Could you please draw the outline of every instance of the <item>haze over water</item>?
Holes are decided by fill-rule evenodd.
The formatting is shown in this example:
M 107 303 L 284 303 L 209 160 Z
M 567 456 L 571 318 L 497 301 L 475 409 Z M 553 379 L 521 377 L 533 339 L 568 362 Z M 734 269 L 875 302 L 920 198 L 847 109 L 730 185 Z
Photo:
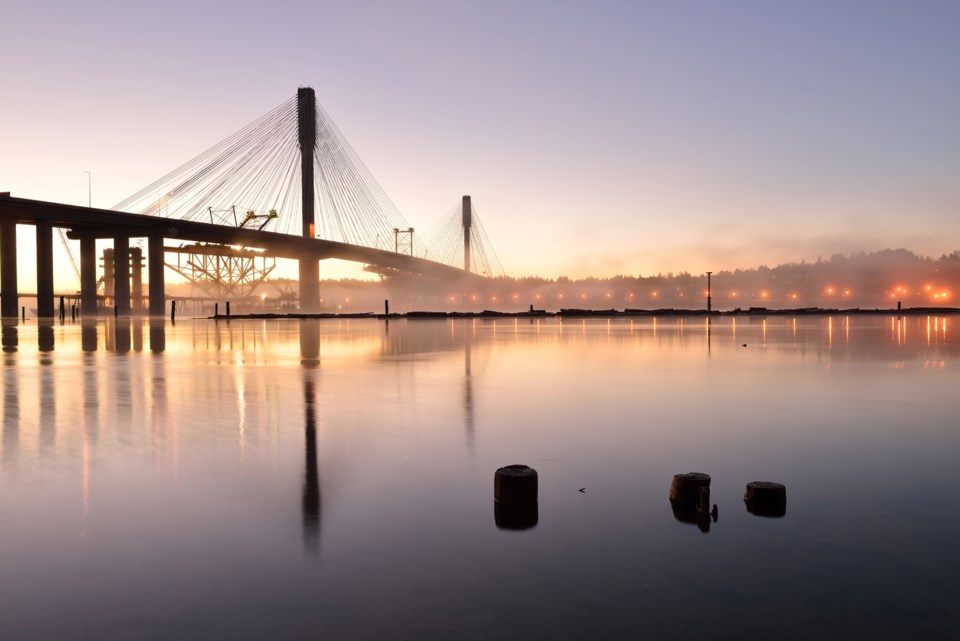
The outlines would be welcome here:
M 106 320 L 62 325 L 4 324 L 2 382 L 3 418 L 0 459 L 0 636 L 5 639 L 333 638 L 344 639 L 627 638 L 754 638 L 934 638 L 957 628 L 960 600 L 953 589 L 960 521 L 952 489 L 960 485 L 956 407 L 958 344 L 954 316 L 773 317 L 744 319 L 472 320 L 177 321 Z M 527 531 L 500 529 L 494 519 L 493 472 L 512 462 L 530 465 L 540 473 L 538 524 Z M 666 496 L 673 473 L 709 472 L 720 517 L 702 527 L 676 519 Z M 775 480 L 787 485 L 787 513 L 782 519 L 749 515 L 741 499 L 746 481 Z

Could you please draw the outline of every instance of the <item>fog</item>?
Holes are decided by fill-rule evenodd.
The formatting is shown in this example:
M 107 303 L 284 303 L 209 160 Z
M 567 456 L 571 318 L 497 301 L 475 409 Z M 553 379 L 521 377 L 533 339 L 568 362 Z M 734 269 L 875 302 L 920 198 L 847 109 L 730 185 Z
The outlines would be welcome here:
M 816 307 L 832 309 L 869 308 L 895 308 L 899 301 L 905 307 L 955 307 L 960 284 L 960 251 L 936 258 L 923 257 L 903 249 L 885 250 L 870 253 L 840 254 L 814 261 L 714 272 L 711 277 L 713 310 L 758 307 L 775 309 Z M 327 280 L 320 282 L 325 312 L 381 312 L 389 299 L 391 311 L 430 310 L 445 311 L 520 311 L 532 307 L 550 311 L 573 308 L 592 309 L 703 309 L 706 305 L 707 275 L 682 272 L 651 275 L 626 275 L 600 279 L 493 278 L 482 287 L 464 287 L 458 284 L 417 281 L 397 281 Z M 279 278 L 265 283 L 247 305 L 277 310 L 295 309 L 296 282 Z

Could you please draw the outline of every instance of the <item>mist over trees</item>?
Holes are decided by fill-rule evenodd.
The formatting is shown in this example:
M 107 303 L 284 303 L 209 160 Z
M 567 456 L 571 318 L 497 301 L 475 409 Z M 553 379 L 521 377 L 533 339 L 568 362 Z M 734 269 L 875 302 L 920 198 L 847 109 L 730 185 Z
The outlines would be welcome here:
M 713 308 L 719 310 L 750 307 L 785 308 L 895 308 L 898 301 L 905 307 L 957 307 L 960 294 L 960 250 L 935 258 L 921 256 L 904 249 L 887 249 L 868 253 L 838 254 L 813 261 L 713 272 L 712 279 Z M 516 311 L 530 308 L 556 310 L 563 308 L 602 309 L 702 309 L 706 306 L 707 274 L 677 273 L 580 279 L 527 277 L 503 277 L 490 279 L 482 288 L 463 289 L 455 285 L 415 281 L 328 280 L 320 282 L 325 311 L 382 312 L 384 300 L 390 299 L 392 311 L 424 310 L 477 311 L 485 309 Z M 257 293 L 257 298 L 267 296 L 266 304 L 282 305 L 284 296 L 290 301 L 297 283 L 280 279 L 267 282 Z

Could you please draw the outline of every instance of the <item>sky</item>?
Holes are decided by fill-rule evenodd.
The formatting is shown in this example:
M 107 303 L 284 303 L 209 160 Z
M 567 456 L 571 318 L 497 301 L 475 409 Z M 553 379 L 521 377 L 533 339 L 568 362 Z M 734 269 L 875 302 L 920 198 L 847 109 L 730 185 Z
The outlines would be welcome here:
M 427 229 L 469 193 L 507 274 L 579 277 L 713 271 L 830 257 L 834 253 L 903 247 L 933 257 L 960 247 L 960 1 L 921 1 L 524 1 L 180 2 L 3 0 L 4 37 L 0 41 L 0 190 L 24 197 L 86 205 L 89 170 L 93 206 L 110 207 L 296 94 L 297 86 L 314 86 L 319 101 L 412 226 Z

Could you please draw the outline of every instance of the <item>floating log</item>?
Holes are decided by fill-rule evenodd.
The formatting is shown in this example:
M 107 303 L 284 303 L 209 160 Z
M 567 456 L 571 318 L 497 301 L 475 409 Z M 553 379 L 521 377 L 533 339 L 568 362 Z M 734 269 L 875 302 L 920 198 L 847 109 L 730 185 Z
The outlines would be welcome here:
M 678 474 L 674 475 L 669 491 L 668 496 L 671 501 L 677 501 L 686 504 L 695 505 L 697 500 L 699 489 L 703 487 L 709 488 L 711 477 L 707 474 L 703 473 L 691 472 L 692 473 Z
M 778 517 L 785 515 L 786 509 L 786 495 L 785 486 L 779 483 L 764 481 L 754 481 L 746 484 L 744 499 L 748 512 L 759 516 Z
M 499 503 L 512 504 L 536 503 L 538 496 L 538 476 L 536 470 L 524 465 L 511 465 L 495 470 L 494 498 Z

